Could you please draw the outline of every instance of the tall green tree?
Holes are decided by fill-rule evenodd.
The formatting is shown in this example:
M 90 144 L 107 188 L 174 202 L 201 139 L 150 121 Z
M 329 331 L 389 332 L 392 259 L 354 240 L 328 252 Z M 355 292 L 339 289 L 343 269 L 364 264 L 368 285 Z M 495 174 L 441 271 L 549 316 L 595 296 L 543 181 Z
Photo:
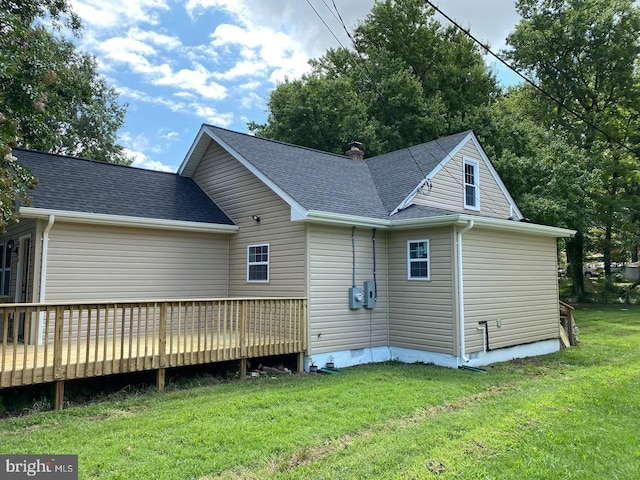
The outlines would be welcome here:
M 0 232 L 15 218 L 15 201 L 28 199 L 28 190 L 36 185 L 36 181 L 27 170 L 21 167 L 11 153 L 11 147 L 18 146 L 49 152 L 82 156 L 113 163 L 131 163 L 122 146 L 117 143 L 117 132 L 123 124 L 126 107 L 118 103 L 117 94 L 97 72 L 96 62 L 91 56 L 77 52 L 74 44 L 64 38 L 64 34 L 80 35 L 82 25 L 66 0 L 0 0 L 0 187 Z
M 311 61 L 312 72 L 299 80 L 285 82 L 274 90 L 269 98 L 267 124 L 250 123 L 248 127 L 258 135 L 296 143 L 309 136 L 307 132 L 316 131 L 310 143 L 303 144 L 334 152 L 344 151 L 346 138 L 353 139 L 360 134 L 368 155 L 383 153 L 477 126 L 486 118 L 487 106 L 495 99 L 499 91 L 493 74 L 487 69 L 477 46 L 461 32 L 452 27 L 444 27 L 434 19 L 434 11 L 421 0 L 387 0 L 376 2 L 368 16 L 354 31 L 354 49 L 331 49 L 324 56 Z M 303 102 L 312 97 L 319 101 L 313 107 L 315 115 L 300 118 L 300 114 L 312 108 Z M 295 113 L 299 121 L 291 122 L 286 116 Z M 330 89 L 343 95 L 323 96 Z M 354 127 L 354 114 L 359 126 Z
M 615 232 L 621 228 L 632 202 L 638 202 L 631 192 L 637 188 L 637 173 L 639 166 L 637 137 L 640 115 L 640 80 L 638 73 L 640 54 L 640 11 L 632 0 L 518 0 L 515 6 L 522 19 L 507 40 L 510 50 L 506 53 L 516 67 L 528 73 L 554 100 L 537 92 L 535 99 L 536 111 L 533 117 L 552 130 L 561 132 L 582 150 L 587 162 L 585 166 L 597 179 L 588 195 L 595 204 L 595 222 L 600 225 L 603 235 L 599 242 L 604 258 L 606 275 L 610 275 L 611 254 Z M 567 246 L 572 261 L 582 263 L 583 251 L 582 241 L 585 231 L 581 231 Z M 580 286 L 581 268 L 574 268 L 574 281 Z

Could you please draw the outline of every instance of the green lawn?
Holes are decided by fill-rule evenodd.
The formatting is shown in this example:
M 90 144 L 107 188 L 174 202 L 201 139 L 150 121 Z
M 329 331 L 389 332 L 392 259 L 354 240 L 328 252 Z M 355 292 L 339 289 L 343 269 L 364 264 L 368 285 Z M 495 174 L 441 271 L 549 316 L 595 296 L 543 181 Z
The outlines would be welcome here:
M 638 479 L 640 467 L 640 307 L 593 306 L 576 310 L 581 342 L 576 348 L 539 358 L 490 366 L 486 374 L 424 365 L 382 364 L 345 369 L 335 375 L 303 375 L 257 379 L 158 393 L 150 391 L 142 395 L 116 396 L 87 406 L 34 414 L 0 421 L 0 453 L 79 453 L 80 478 L 138 479 L 289 478 L 320 479 L 383 478 L 494 479 Z

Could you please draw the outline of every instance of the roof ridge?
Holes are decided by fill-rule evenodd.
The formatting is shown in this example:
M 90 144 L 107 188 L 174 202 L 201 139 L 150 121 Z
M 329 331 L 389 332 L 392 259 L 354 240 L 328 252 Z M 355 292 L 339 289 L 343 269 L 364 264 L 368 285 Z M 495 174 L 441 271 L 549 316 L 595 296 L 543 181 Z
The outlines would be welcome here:
M 236 131 L 210 124 L 205 124 L 207 127 L 228 132 L 233 134 L 240 135 L 269 142 L 274 143 L 281 145 L 310 151 L 327 155 L 335 156 L 339 158 L 344 158 L 349 159 L 349 157 L 345 155 L 326 151 L 304 146 L 259 136 L 241 132 Z

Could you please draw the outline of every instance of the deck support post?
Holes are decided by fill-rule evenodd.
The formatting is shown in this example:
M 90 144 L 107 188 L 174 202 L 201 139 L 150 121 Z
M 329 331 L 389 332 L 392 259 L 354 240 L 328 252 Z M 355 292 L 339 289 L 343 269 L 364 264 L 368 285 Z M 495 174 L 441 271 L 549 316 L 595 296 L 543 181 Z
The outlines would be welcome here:
M 243 356 L 240 360 L 240 379 L 242 379 L 246 378 L 247 374 L 247 358 Z
M 165 377 L 166 369 L 164 368 L 159 368 L 157 372 L 157 385 L 158 391 L 162 392 L 163 391 L 165 390 Z
M 304 352 L 299 352 L 297 358 L 297 372 L 300 373 L 304 371 L 304 360 L 305 356 Z
M 64 380 L 59 380 L 55 382 L 55 385 L 54 410 L 62 410 L 64 405 L 64 388 L 65 384 Z

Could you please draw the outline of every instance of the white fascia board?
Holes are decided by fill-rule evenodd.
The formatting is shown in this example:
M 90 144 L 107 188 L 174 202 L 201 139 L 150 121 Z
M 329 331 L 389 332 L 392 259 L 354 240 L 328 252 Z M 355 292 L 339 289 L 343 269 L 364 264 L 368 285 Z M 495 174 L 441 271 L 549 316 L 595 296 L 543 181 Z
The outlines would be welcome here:
M 421 181 L 412 191 L 390 214 L 393 215 L 404 209 L 408 207 L 410 203 L 415 196 L 424 186 L 428 182 L 429 182 L 433 175 L 429 175 Z
M 373 218 L 319 211 L 308 211 L 303 218 L 297 218 L 299 220 L 332 225 L 342 225 L 368 227 L 386 229 L 390 227 L 391 221 L 387 219 L 377 219 Z
M 441 216 L 438 216 L 426 218 L 421 218 L 397 220 L 391 220 L 391 229 L 395 230 L 426 227 L 435 227 L 455 225 L 466 225 L 468 222 L 464 219 L 462 215 L 445 215 Z
M 53 214 L 57 222 L 67 222 L 104 225 L 133 227 L 208 233 L 235 234 L 239 228 L 237 225 L 229 225 L 159 219 L 103 214 L 37 208 L 29 207 L 20 207 L 19 212 L 19 216 L 24 218 L 47 219 Z
M 535 235 L 549 236 L 557 238 L 574 236 L 577 231 L 562 228 L 517 221 L 490 218 L 463 214 L 453 215 L 445 215 L 426 218 L 405 219 L 401 220 L 387 219 L 375 219 L 371 218 L 316 211 L 309 211 L 305 216 L 295 219 L 299 221 L 336 225 L 359 226 L 363 227 L 395 230 L 421 228 L 430 228 L 457 225 L 468 225 L 471 220 L 477 227 Z
M 306 209 L 295 200 L 287 193 L 257 168 L 249 161 L 231 147 L 212 131 L 205 126 L 205 131 L 209 137 L 217 143 L 267 186 L 292 208 L 292 217 L 293 215 L 293 210 L 299 213 L 306 212 Z
M 486 218 L 470 216 L 464 216 L 469 220 L 474 220 L 476 227 L 481 227 L 505 231 L 511 231 L 521 233 L 559 238 L 572 237 L 576 234 L 575 230 L 526 222 L 514 221 L 499 219 Z
M 200 129 L 177 171 L 178 175 L 185 175 L 190 176 L 195 170 L 200 160 L 204 154 L 208 145 L 210 136 L 206 135 L 205 126 L 203 125 Z M 188 166 L 190 170 L 186 170 Z
M 476 228 L 485 228 L 504 231 L 509 231 L 534 235 L 549 236 L 557 238 L 569 237 L 573 237 L 577 231 L 574 230 L 524 222 L 490 218 L 477 216 L 460 214 L 461 215 L 449 215 L 417 219 L 395 220 L 391 220 L 391 230 L 401 229 L 427 227 L 435 227 L 453 225 L 466 225 L 472 220 Z

